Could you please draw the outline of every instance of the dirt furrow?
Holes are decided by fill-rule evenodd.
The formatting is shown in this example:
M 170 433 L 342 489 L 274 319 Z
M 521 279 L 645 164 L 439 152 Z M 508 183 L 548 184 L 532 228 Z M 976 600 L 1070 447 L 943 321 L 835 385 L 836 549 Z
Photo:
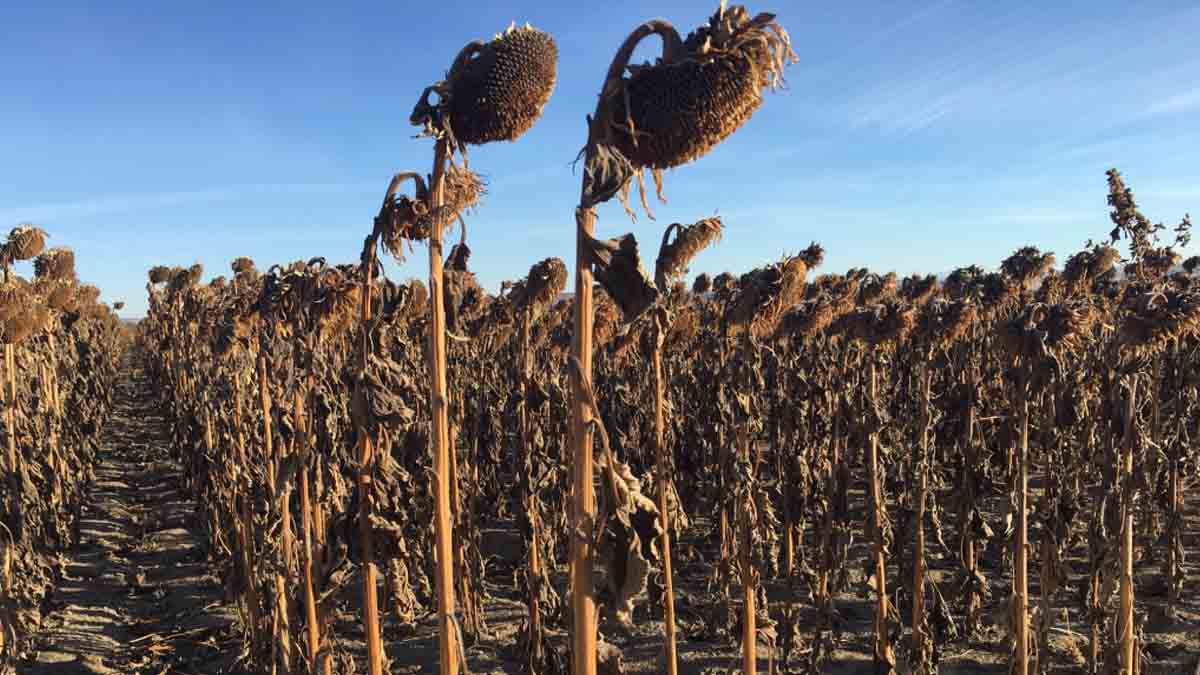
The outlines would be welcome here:
M 181 470 L 170 458 L 170 427 L 153 397 L 147 377 L 134 355 L 128 355 L 118 387 L 113 416 L 108 422 L 97 458 L 96 477 L 81 516 L 78 543 L 63 559 L 61 577 L 51 600 L 50 612 L 30 654 L 16 672 L 32 675 L 86 673 L 219 673 L 239 650 L 232 648 L 229 633 L 233 617 L 219 607 L 222 591 L 219 580 L 210 574 L 195 506 L 181 486 Z

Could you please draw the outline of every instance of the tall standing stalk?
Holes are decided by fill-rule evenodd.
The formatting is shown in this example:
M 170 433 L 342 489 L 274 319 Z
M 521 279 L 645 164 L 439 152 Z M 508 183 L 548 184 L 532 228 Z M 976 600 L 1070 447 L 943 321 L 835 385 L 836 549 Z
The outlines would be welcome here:
M 269 369 L 265 350 L 260 352 L 258 358 L 260 393 L 260 412 L 262 419 L 264 438 L 264 459 L 268 472 L 268 488 L 273 495 L 277 492 L 277 459 L 273 438 L 271 418 L 272 401 L 270 391 Z M 275 635 L 274 649 L 277 650 L 278 664 L 285 675 L 291 675 L 291 641 L 285 577 L 280 571 L 275 573 L 276 604 L 275 617 L 273 622 Z M 282 539 L 283 557 L 285 561 L 288 543 L 287 528 L 287 513 L 283 510 L 282 515 L 285 525 Z M 281 496 L 282 502 L 281 506 L 286 506 L 286 496 Z
M 1018 379 L 1016 391 L 1017 422 L 1019 426 L 1016 485 L 1017 497 L 1017 529 L 1015 536 L 1013 595 L 1013 615 L 1016 649 L 1015 660 L 1011 675 L 1027 675 L 1030 638 L 1028 614 L 1029 599 L 1028 592 L 1028 488 L 1029 390 L 1028 385 L 1029 375 L 1027 364 L 1021 363 L 1018 367 Z
M 5 358 L 7 394 L 7 408 L 6 422 L 8 441 L 8 465 L 10 476 L 19 476 L 19 465 L 16 440 L 16 422 L 15 418 L 17 402 L 15 351 L 15 344 L 5 343 Z
M 753 565 L 754 531 L 754 492 L 751 484 L 746 491 L 745 500 L 741 505 L 742 509 L 739 519 L 739 553 L 743 594 L 742 649 L 743 675 L 755 675 L 757 671 L 757 616 L 756 605 L 757 575 Z M 743 454 L 743 459 L 750 468 L 752 482 L 756 464 L 752 449 L 751 436 L 745 422 L 740 425 L 739 434 L 740 450 Z
M 926 572 L 925 549 L 925 524 L 930 462 L 929 431 L 932 423 L 930 407 L 930 393 L 932 369 L 930 364 L 920 375 L 920 398 L 921 412 L 919 422 L 921 426 L 917 461 L 915 465 L 916 476 L 915 497 L 915 536 L 913 556 L 913 590 L 911 652 L 914 658 L 913 672 L 918 673 L 929 672 L 931 655 L 926 647 L 926 642 L 929 638 L 925 604 L 925 578 Z
M 383 675 L 382 646 L 377 590 L 378 571 L 374 558 L 372 530 L 370 519 L 373 503 L 371 492 L 372 468 L 375 461 L 375 447 L 365 420 L 357 430 L 359 450 L 359 474 L 358 478 L 359 520 L 363 565 L 363 620 L 367 646 L 368 668 L 369 675 Z M 362 284 L 360 314 L 360 357 L 357 386 L 361 388 L 369 366 L 371 351 L 370 331 L 372 312 L 372 297 L 374 271 L 376 266 L 376 246 L 379 234 L 378 226 L 367 239 L 363 254 L 362 267 Z M 386 206 L 399 183 L 400 176 L 394 178 L 385 200 Z
M 19 494 L 14 487 L 17 481 L 17 473 L 13 410 L 15 406 L 15 398 L 9 395 L 7 384 L 13 370 L 10 357 L 12 345 L 5 343 L 5 370 L 3 380 L 0 380 L 0 388 L 5 390 L 4 400 L 8 409 L 5 420 L 8 443 L 6 469 L 10 498 L 15 498 Z M 12 547 L 15 542 L 10 538 L 3 548 L 3 558 L 0 562 L 3 570 L 3 597 L 6 603 L 11 593 L 12 585 Z M 0 654 L 7 647 L 7 636 L 10 629 L 8 619 L 0 615 Z M 8 269 L 4 268 L 4 282 L 8 281 Z
M 673 576 L 670 539 L 670 494 L 672 483 L 673 462 L 665 441 L 665 382 L 663 372 L 663 355 L 666 333 L 671 323 L 671 313 L 661 305 L 653 311 L 652 338 L 652 362 L 654 374 L 656 472 L 659 504 L 658 508 L 662 525 L 661 541 L 662 569 L 664 580 L 664 655 L 667 675 L 677 675 L 677 655 Z M 664 232 L 655 266 L 655 283 L 661 297 L 670 293 L 669 281 L 684 270 L 691 259 L 705 247 L 720 237 L 723 225 L 719 218 L 709 218 L 688 226 L 673 224 Z M 673 232 L 676 238 L 671 241 Z
M 254 552 L 253 546 L 255 541 L 251 505 L 251 496 L 248 486 L 238 486 L 242 489 L 239 531 L 243 556 L 243 567 L 246 578 L 246 590 L 245 595 L 247 615 L 249 623 L 249 635 L 252 652 L 256 654 L 259 641 L 258 631 L 260 623 L 261 611 L 256 583 Z M 234 386 L 234 397 L 235 401 L 234 420 L 236 442 L 240 466 L 249 466 L 244 429 L 244 413 L 242 400 L 243 380 L 242 372 L 239 368 L 235 371 Z
M 1136 660 L 1137 649 L 1135 644 L 1133 568 L 1134 546 L 1134 512 L 1132 500 L 1133 478 L 1133 458 L 1135 441 L 1137 374 L 1128 377 L 1128 391 L 1123 414 L 1124 438 L 1122 442 L 1120 466 L 1120 479 L 1123 484 L 1121 492 L 1121 557 L 1122 563 L 1120 581 L 1120 614 L 1118 618 L 1117 633 L 1120 644 L 1120 662 L 1122 675 L 1134 675 L 1138 672 Z
M 588 257 L 588 240 L 594 232 L 596 214 L 593 209 L 580 207 L 576 210 L 577 238 L 575 281 L 575 309 L 572 353 L 578 364 L 578 373 L 572 375 L 571 453 L 573 472 L 573 499 L 570 523 L 570 578 L 572 606 L 572 675 L 596 675 L 597 632 L 595 599 L 592 578 L 593 574 L 594 550 L 590 536 L 581 536 L 596 519 L 596 507 L 593 483 L 593 461 L 592 414 L 584 399 L 584 383 L 590 381 L 592 368 L 593 306 L 593 276 Z
M 497 35 L 491 42 L 471 41 L 459 52 L 444 79 L 425 89 L 414 108 L 409 122 L 424 129 L 424 135 L 436 137 L 430 189 L 425 197 L 429 224 L 430 309 L 428 362 L 431 397 L 431 436 L 435 478 L 436 585 L 438 598 L 441 675 L 456 675 L 463 655 L 455 605 L 455 573 L 452 520 L 453 440 L 450 433 L 446 367 L 446 326 L 442 248 L 443 227 L 449 220 L 478 200 L 478 194 L 470 195 L 455 187 L 453 215 L 444 207 L 448 204 L 446 178 L 452 153 L 469 145 L 479 145 L 501 140 L 515 141 L 538 119 L 553 90 L 557 74 L 557 46 L 549 35 L 530 27 L 513 27 Z M 475 608 L 469 590 L 465 599 L 469 610 Z M 436 93 L 436 104 L 429 100 Z
M 308 656 L 311 672 L 316 673 L 318 666 L 318 653 L 321 640 L 314 581 L 312 522 L 311 508 L 312 504 L 309 477 L 310 468 L 306 460 L 299 468 L 300 480 L 301 521 L 303 544 L 303 573 L 304 595 L 308 650 Z M 295 395 L 293 420 L 295 426 L 296 454 L 304 457 L 309 440 L 308 418 L 305 413 L 305 394 L 298 388 Z
M 312 466 L 311 471 L 314 485 L 310 485 L 313 494 L 309 501 L 310 505 L 311 529 L 313 536 L 311 565 L 316 569 L 324 569 L 329 564 L 327 558 L 326 535 L 324 512 L 321 502 L 323 494 L 323 484 L 318 466 Z M 333 655 L 329 649 L 325 649 L 320 657 L 320 675 L 333 675 Z M 325 616 L 318 603 L 317 612 L 317 622 L 324 622 Z M 311 372 L 307 389 L 310 393 L 314 390 L 312 373 Z M 308 416 L 307 433 L 312 434 L 312 418 Z M 324 637 L 324 641 L 331 642 L 331 633 L 327 632 Z M 322 588 L 319 581 L 313 592 L 321 592 Z M 306 484 L 309 477 L 307 471 L 304 477 Z M 310 439 L 314 444 L 316 439 Z
M 627 37 L 615 55 L 606 73 L 594 115 L 589 118 L 588 139 L 579 203 L 575 211 L 576 231 L 576 257 L 572 356 L 577 366 L 572 369 L 571 392 L 570 454 L 573 468 L 571 517 L 569 521 L 570 555 L 570 580 L 572 611 L 572 675 L 596 675 L 597 655 L 597 610 L 592 578 L 595 552 L 591 536 L 581 536 L 597 518 L 593 481 L 593 441 L 591 408 L 585 403 L 585 385 L 591 381 L 593 349 L 593 278 L 588 245 L 595 230 L 596 216 L 595 206 L 611 198 L 631 177 L 626 171 L 616 177 L 620 184 L 617 191 L 604 183 L 614 177 L 598 167 L 606 162 L 603 154 L 616 152 L 600 145 L 611 137 L 607 97 L 620 85 L 628 62 L 639 41 L 653 34 L 660 34 L 666 43 L 679 44 L 679 36 L 666 21 L 652 21 L 642 25 Z
M 783 574 L 791 587 L 795 583 L 796 516 L 793 511 L 797 479 L 794 470 L 794 457 L 782 449 L 788 446 L 795 447 L 799 446 L 797 433 L 794 429 L 788 436 L 784 436 L 775 446 L 780 465 L 779 474 L 783 479 L 783 524 L 784 542 L 783 546 L 784 564 Z M 785 345 L 783 349 L 786 356 L 791 357 L 791 345 Z M 779 386 L 775 390 L 775 404 L 779 406 L 778 397 Z M 776 434 L 781 435 L 778 429 L 780 425 L 776 424 Z
M 1171 618 L 1175 618 L 1181 599 L 1183 583 L 1185 579 L 1182 534 L 1183 526 L 1182 455 L 1187 446 L 1187 441 L 1185 437 L 1173 439 L 1168 450 L 1168 510 L 1167 533 L 1168 552 L 1165 573 L 1168 585 L 1166 613 Z M 1180 345 L 1175 345 L 1169 353 L 1174 374 L 1173 382 L 1175 415 L 1187 409 L 1187 393 L 1189 388 L 1184 379 L 1184 371 L 1186 360 Z
M 876 672 L 891 672 L 894 667 L 895 658 L 888 635 L 888 623 L 889 603 L 886 586 L 886 567 L 884 533 L 884 507 L 882 489 L 883 482 L 879 460 L 879 439 L 877 430 L 872 430 L 868 442 L 868 466 L 871 498 L 870 527 L 876 584 L 876 606 L 874 626 L 874 645 L 873 650 Z M 871 405 L 878 406 L 878 389 L 877 356 L 872 353 L 868 376 L 868 396 Z
M 436 141 L 430 193 L 431 202 L 429 211 L 433 220 L 429 236 L 430 320 L 429 378 L 431 391 L 431 435 L 435 477 L 435 526 L 437 569 L 436 579 L 440 633 L 440 675 L 457 675 L 459 652 L 455 606 L 453 532 L 451 523 L 450 444 L 447 385 L 445 319 L 443 282 L 442 231 L 443 225 L 441 209 L 445 201 L 445 173 L 449 155 L 449 140 L 444 137 Z
M 5 345 L 5 376 L 7 412 L 6 419 L 8 442 L 7 476 L 9 497 L 12 502 L 8 506 L 16 516 L 16 522 L 21 523 L 21 492 L 19 488 L 21 481 L 21 469 L 16 441 L 16 422 L 15 417 L 17 405 L 15 345 L 8 341 Z M 21 535 L 20 530 L 10 534 L 10 540 L 4 550 L 4 581 L 5 599 L 10 595 L 12 587 L 12 546 Z M 7 633 L 11 628 L 7 625 L 0 625 L 0 632 Z M 8 281 L 8 270 L 5 266 L 5 281 Z M 9 623 L 6 618 L 3 623 Z
M 980 630 L 982 603 L 981 587 L 977 581 L 978 553 L 975 530 L 977 490 L 980 459 L 977 442 L 978 437 L 976 404 L 979 394 L 979 376 L 976 364 L 970 361 L 969 355 L 964 368 L 967 385 L 967 418 L 964 427 L 965 437 L 962 441 L 962 468 L 960 472 L 960 487 L 966 492 L 961 500 L 959 524 L 963 565 L 967 576 L 965 626 L 968 635 L 974 635 Z
M 659 510 L 662 521 L 661 550 L 664 585 L 665 658 L 667 675 L 677 675 L 676 631 L 670 539 L 669 498 L 671 464 L 664 438 L 664 386 L 662 357 L 665 328 L 656 314 L 655 320 L 653 360 L 655 405 L 655 438 Z
M 378 568 L 375 562 L 371 516 L 373 509 L 372 483 L 376 449 L 369 415 L 364 415 L 354 423 L 358 447 L 358 515 L 363 565 L 363 621 L 366 638 L 369 675 L 383 675 L 383 652 L 377 591 Z M 359 317 L 359 359 L 355 381 L 354 397 L 365 410 L 365 381 L 372 357 L 373 343 L 371 338 L 374 279 L 380 238 L 391 235 L 397 218 L 407 218 L 410 214 L 402 216 L 397 212 L 397 193 L 404 182 L 411 180 L 416 184 L 417 195 L 425 193 L 425 182 L 418 172 L 400 172 L 392 177 L 370 234 L 365 238 L 361 258 L 361 283 Z M 317 508 L 314 517 L 319 547 L 324 550 L 324 514 Z M 323 668 L 327 674 L 333 669 L 327 654 Z M 440 555 L 440 564 L 451 565 L 450 556 Z M 446 388 L 443 379 L 442 392 Z
M 592 481 L 593 461 L 590 411 L 582 404 L 583 385 L 592 379 L 592 274 L 588 249 L 595 225 L 595 206 L 627 191 L 633 176 L 648 167 L 659 180 L 661 168 L 681 166 L 699 158 L 738 129 L 762 102 L 761 89 L 773 89 L 780 81 L 784 63 L 795 59 L 786 31 L 767 13 L 751 19 L 743 7 L 727 13 L 723 4 L 710 19 L 711 36 L 704 40 L 704 61 L 729 65 L 736 70 L 748 64 L 751 79 L 730 87 L 711 87 L 695 68 L 702 59 L 690 60 L 700 50 L 684 41 L 670 23 L 662 19 L 644 22 L 628 36 L 617 51 L 605 75 L 594 115 L 590 117 L 580 198 L 576 211 L 577 241 L 574 343 L 575 374 L 573 386 L 571 452 L 574 460 L 574 513 L 570 524 L 573 609 L 573 675 L 594 675 L 596 667 L 596 614 L 591 579 L 594 553 L 590 539 L 579 536 L 596 520 Z M 649 91 L 639 93 L 625 77 L 628 63 L 640 41 L 655 34 L 663 41 L 662 59 L 632 77 L 661 68 L 673 69 L 647 80 Z M 679 127 L 704 131 L 678 135 Z M 640 113 L 647 106 L 655 112 L 648 117 Z M 690 85 L 699 88 L 695 91 L 682 95 Z M 673 107 L 660 105 L 663 100 L 677 104 Z M 667 91 L 673 83 L 679 91 Z
M 528 550 L 529 632 L 530 661 L 534 668 L 540 668 L 543 662 L 543 620 L 540 600 L 542 575 L 540 555 L 540 538 L 539 507 L 537 492 L 535 454 L 532 420 L 529 405 L 533 367 L 530 340 L 531 311 L 527 309 L 521 313 L 519 329 L 521 385 L 522 404 L 520 410 L 520 427 L 523 449 L 527 464 L 523 469 L 527 474 L 527 510 L 530 526 L 530 542 Z
M 830 408 L 829 412 L 832 423 L 824 482 L 825 506 L 822 522 L 822 562 L 818 576 L 819 598 L 818 602 L 822 628 L 831 629 L 835 614 L 833 595 L 836 582 L 834 576 L 838 558 L 837 544 L 835 530 L 837 526 L 838 471 L 842 455 L 843 432 L 839 398 L 836 394 L 828 398 Z M 843 351 L 840 367 L 840 375 L 844 377 L 848 375 L 849 349 Z

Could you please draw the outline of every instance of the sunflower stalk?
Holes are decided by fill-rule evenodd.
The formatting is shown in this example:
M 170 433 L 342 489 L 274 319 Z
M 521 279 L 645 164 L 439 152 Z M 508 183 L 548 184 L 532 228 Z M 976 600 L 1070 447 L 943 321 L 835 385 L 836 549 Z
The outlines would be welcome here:
M 272 423 L 272 401 L 269 368 L 265 350 L 259 350 L 258 365 L 261 421 L 264 435 L 263 460 L 267 466 L 268 490 L 271 495 L 279 495 L 280 502 L 274 506 L 278 508 L 283 519 L 283 531 L 281 539 L 281 562 L 286 570 L 286 555 L 290 542 L 286 490 L 283 495 L 278 491 L 277 474 L 279 459 L 276 454 L 278 450 L 274 442 Z M 275 665 L 283 675 L 291 675 L 292 653 L 292 643 L 287 589 L 289 585 L 282 572 L 275 572 L 275 610 L 273 614 L 273 621 Z
M 886 585 L 886 528 L 889 528 L 883 494 L 883 477 L 879 454 L 879 430 L 871 429 L 868 439 L 868 478 L 870 493 L 868 531 L 871 539 L 874 562 L 873 572 L 875 581 L 876 604 L 873 637 L 873 655 L 875 672 L 880 675 L 887 675 L 895 672 L 895 657 L 889 634 L 890 603 Z M 869 405 L 878 408 L 881 404 L 878 391 L 877 355 L 871 354 L 869 367 L 867 392 Z
M 654 318 L 652 359 L 654 374 L 654 423 L 656 459 L 656 468 L 659 510 L 662 521 L 662 532 L 660 542 L 664 588 L 663 602 L 664 606 L 664 656 L 667 675 L 677 675 L 676 625 L 670 531 L 670 512 L 669 497 L 671 486 L 672 463 L 665 442 L 664 416 L 665 398 L 665 384 L 663 372 L 663 349 L 666 318 L 663 312 L 656 312 Z
M 456 634 L 453 535 L 451 509 L 451 449 L 447 387 L 445 307 L 442 240 L 444 230 L 441 209 L 445 201 L 445 176 L 450 157 L 450 140 L 442 137 L 435 144 L 429 211 L 433 220 L 429 240 L 429 288 L 430 300 L 429 343 L 429 379 L 431 387 L 431 436 L 435 478 L 435 527 L 437 568 L 436 581 L 439 617 L 440 675 L 457 675 L 459 667 L 459 641 L 462 637 Z
M 1133 577 L 1134 571 L 1134 506 L 1133 501 L 1134 457 L 1137 434 L 1136 402 L 1138 383 L 1138 377 L 1135 373 L 1126 379 L 1125 405 L 1122 414 L 1124 437 L 1121 444 L 1121 480 L 1124 485 L 1121 494 L 1121 538 L 1120 607 L 1117 622 L 1117 635 L 1120 653 L 1120 666 L 1122 675 L 1138 675 L 1139 663 L 1134 611 L 1135 593 Z
M 538 475 L 533 435 L 533 423 L 529 406 L 533 373 L 532 349 L 530 343 L 531 310 L 526 309 L 521 312 L 519 329 L 522 400 L 519 423 L 526 465 L 524 469 L 526 476 L 524 481 L 526 485 L 525 508 L 529 520 L 530 536 L 527 546 L 527 582 L 529 594 L 529 619 L 526 640 L 529 651 L 530 672 L 536 673 L 544 665 L 546 642 L 541 603 L 541 591 L 545 580 L 540 555 L 541 541 L 538 492 L 536 480 Z
M 375 463 L 375 443 L 366 419 L 360 419 L 355 426 L 358 448 L 358 475 L 357 479 L 359 510 L 357 515 L 359 521 L 363 574 L 362 593 L 363 599 L 362 618 L 366 640 L 368 675 L 383 675 L 383 648 L 380 630 L 380 620 L 377 591 L 378 571 L 374 557 L 374 546 L 371 522 L 373 503 L 371 486 Z M 354 398 L 361 401 L 365 397 L 364 384 L 370 361 L 373 344 L 370 338 L 372 315 L 372 297 L 374 289 L 374 273 L 377 266 L 377 243 L 381 233 L 380 218 L 376 218 L 376 226 L 365 241 L 361 264 L 360 345 L 359 361 L 356 377 Z M 404 177 L 400 174 L 392 179 L 381 210 L 386 210 Z
M 917 457 L 914 466 L 916 477 L 914 488 L 915 520 L 913 563 L 911 637 L 912 673 L 926 675 L 935 670 L 933 643 L 925 607 L 926 570 L 925 549 L 926 538 L 925 531 L 926 508 L 929 497 L 929 473 L 932 460 L 930 446 L 930 428 L 932 424 L 930 393 L 933 368 L 928 366 L 920 374 L 920 411 L 919 424 L 920 428 Z

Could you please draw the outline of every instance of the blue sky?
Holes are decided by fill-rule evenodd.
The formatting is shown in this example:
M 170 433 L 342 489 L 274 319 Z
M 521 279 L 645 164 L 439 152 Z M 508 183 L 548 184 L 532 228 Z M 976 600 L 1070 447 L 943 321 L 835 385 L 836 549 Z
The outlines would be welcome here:
M 283 3 L 206 2 L 6 3 L 0 12 L 6 38 L 0 42 L 0 229 L 30 220 L 52 233 L 52 243 L 75 248 L 81 277 L 101 287 L 107 300 L 126 300 L 129 317 L 144 313 L 145 269 L 155 264 L 204 264 L 209 275 L 226 274 L 232 257 L 249 254 L 261 267 L 320 254 L 336 262 L 355 259 L 391 173 L 405 169 L 430 170 L 431 142 L 414 139 L 407 117 L 422 88 L 440 78 L 462 44 L 525 20 L 554 34 L 560 47 L 559 83 L 540 123 L 519 141 L 472 149 L 470 164 L 490 181 L 490 194 L 468 222 L 474 271 L 492 290 L 547 255 L 573 258 L 573 217 L 580 179 L 571 167 L 608 62 L 623 37 L 643 19 L 664 16 L 685 33 L 715 9 L 716 1 L 562 3 L 532 2 L 339 3 L 298 1 Z M 1200 9 L 1186 2 L 877 2 L 804 3 L 779 0 L 750 11 L 773 10 L 790 32 L 801 62 L 788 70 L 788 88 L 772 96 L 739 133 L 700 161 L 666 175 L 667 205 L 651 205 L 658 219 L 630 222 L 615 203 L 601 208 L 599 230 L 605 237 L 635 231 L 650 265 L 664 226 L 720 213 L 727 224 L 723 242 L 696 259 L 692 272 L 741 271 L 819 240 L 826 248 L 828 272 L 864 265 L 882 271 L 941 273 L 972 262 L 992 267 L 1014 249 L 1028 243 L 1066 255 L 1107 232 L 1104 170 L 1120 167 L 1148 217 L 1172 225 L 1200 204 Z M 394 278 L 425 275 L 424 248 L 416 248 L 407 265 L 390 268 Z

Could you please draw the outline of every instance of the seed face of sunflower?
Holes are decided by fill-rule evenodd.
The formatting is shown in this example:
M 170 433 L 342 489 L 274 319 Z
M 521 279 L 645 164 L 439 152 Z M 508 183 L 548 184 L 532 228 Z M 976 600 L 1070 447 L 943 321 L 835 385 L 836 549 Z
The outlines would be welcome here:
M 511 28 L 482 47 L 478 54 L 449 75 L 447 104 L 452 133 L 459 143 L 478 144 L 504 140 L 515 140 L 530 128 L 540 116 L 556 84 L 557 46 L 551 36 L 532 27 Z
M 617 125 L 635 129 L 636 137 L 620 133 L 618 146 L 635 167 L 670 168 L 686 164 L 704 155 L 744 124 L 761 103 L 762 99 L 755 81 L 753 65 L 749 59 L 735 53 L 722 58 L 705 62 L 690 60 L 680 63 L 637 69 L 628 82 L 629 112 L 618 102 L 615 115 Z
M 684 54 L 667 54 L 659 63 L 628 67 L 631 75 L 607 96 L 612 115 L 611 125 L 616 145 L 636 169 L 649 168 L 657 170 L 676 167 L 700 158 L 742 126 L 763 102 L 762 90 L 778 87 L 785 64 L 796 61 L 787 32 L 767 13 L 751 19 L 744 7 L 737 6 L 713 15 L 708 24 L 691 33 L 682 46 Z

